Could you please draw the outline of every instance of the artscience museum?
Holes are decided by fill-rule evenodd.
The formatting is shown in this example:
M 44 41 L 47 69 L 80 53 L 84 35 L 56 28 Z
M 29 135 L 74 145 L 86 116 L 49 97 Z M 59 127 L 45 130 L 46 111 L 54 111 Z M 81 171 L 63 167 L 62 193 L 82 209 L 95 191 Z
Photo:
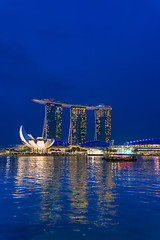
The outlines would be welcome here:
M 38 137 L 35 139 L 31 134 L 27 134 L 23 126 L 21 126 L 20 129 L 19 134 L 20 132 L 20 137 L 23 143 L 30 148 L 35 152 L 46 152 L 46 150 L 50 148 L 54 143 L 55 140 L 53 139 L 48 139 L 46 140 L 42 137 Z

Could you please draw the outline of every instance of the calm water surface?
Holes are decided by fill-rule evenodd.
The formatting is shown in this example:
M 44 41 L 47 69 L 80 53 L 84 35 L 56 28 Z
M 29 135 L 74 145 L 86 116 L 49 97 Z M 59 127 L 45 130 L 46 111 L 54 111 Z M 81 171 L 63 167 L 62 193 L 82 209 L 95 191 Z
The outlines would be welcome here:
M 68 157 L 21 156 L 17 157 L 0 157 L 0 240 L 48 240 L 52 239 L 67 240 L 80 239 L 85 240 L 108 239 L 137 240 L 160 239 L 160 158 L 156 157 L 147 157 L 139 158 L 137 162 L 133 163 L 110 163 L 106 162 L 99 157 Z

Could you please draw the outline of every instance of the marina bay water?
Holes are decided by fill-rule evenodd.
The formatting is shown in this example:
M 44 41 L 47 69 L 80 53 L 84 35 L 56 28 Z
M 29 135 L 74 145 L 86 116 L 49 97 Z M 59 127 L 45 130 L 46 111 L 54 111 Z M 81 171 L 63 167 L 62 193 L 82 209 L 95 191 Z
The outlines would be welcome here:
M 160 240 L 160 157 L 139 157 L 137 162 L 131 163 L 115 163 L 107 162 L 100 157 L 68 156 L 57 156 L 53 157 L 47 156 L 23 156 L 11 157 L 0 157 L 0 240 L 63 240 L 82 239 L 86 240 L 109 239 L 121 239 L 126 240 L 131 239 L 146 240 L 151 239 Z

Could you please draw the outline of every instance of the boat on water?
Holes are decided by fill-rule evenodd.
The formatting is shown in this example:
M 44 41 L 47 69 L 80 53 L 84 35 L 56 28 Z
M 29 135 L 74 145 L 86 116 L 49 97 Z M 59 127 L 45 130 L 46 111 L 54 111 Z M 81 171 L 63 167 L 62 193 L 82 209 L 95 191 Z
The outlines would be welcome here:
M 125 154 L 127 155 L 123 154 L 115 154 L 113 155 L 107 155 L 103 157 L 103 159 L 109 162 L 133 162 L 137 161 L 137 157 L 135 155 L 131 155 Z

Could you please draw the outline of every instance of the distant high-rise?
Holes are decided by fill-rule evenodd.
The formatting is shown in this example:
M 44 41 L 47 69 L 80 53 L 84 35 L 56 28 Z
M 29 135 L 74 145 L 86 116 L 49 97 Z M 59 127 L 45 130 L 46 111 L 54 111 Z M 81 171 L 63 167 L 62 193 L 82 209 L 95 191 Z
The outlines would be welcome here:
M 85 142 L 86 140 L 86 122 L 87 118 L 86 109 L 85 107 L 73 107 L 73 105 L 70 109 L 70 121 L 69 138 L 69 143 L 74 145 Z
M 33 99 L 33 101 L 45 105 L 45 118 L 43 130 L 43 139 L 50 139 L 54 138 L 56 140 L 61 140 L 62 130 L 62 112 L 63 108 L 70 108 L 70 123 L 68 140 L 70 144 L 77 145 L 86 141 L 87 129 L 86 130 L 87 114 L 87 110 L 95 111 L 95 140 L 99 141 L 108 142 L 110 141 L 111 133 L 111 112 L 112 108 L 110 106 L 100 105 L 91 105 L 87 106 L 71 104 L 65 103 L 67 102 L 56 101 L 53 99 Z
M 52 139 L 52 138 L 56 140 L 61 140 L 62 130 L 62 107 L 58 105 L 52 105 L 48 103 L 45 106 L 45 118 L 43 132 L 43 137 L 46 139 Z
M 97 109 L 96 111 L 95 109 L 95 140 L 109 142 L 111 135 L 111 110 L 109 109 L 105 110 L 101 109 Z

